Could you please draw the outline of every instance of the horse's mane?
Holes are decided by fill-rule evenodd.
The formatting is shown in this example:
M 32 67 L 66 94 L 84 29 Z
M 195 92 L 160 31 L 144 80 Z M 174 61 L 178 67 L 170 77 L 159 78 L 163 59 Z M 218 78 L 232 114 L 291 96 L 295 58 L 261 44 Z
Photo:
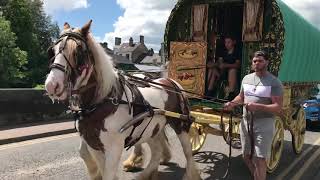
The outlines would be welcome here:
M 117 74 L 114 68 L 112 59 L 111 58 L 105 51 L 101 45 L 94 40 L 93 36 L 89 33 L 87 37 L 87 41 L 88 47 L 93 55 L 94 61 L 95 74 L 97 82 L 97 88 L 96 93 L 95 102 L 99 102 L 100 101 L 107 96 L 113 87 L 117 88 L 116 84 L 117 78 Z

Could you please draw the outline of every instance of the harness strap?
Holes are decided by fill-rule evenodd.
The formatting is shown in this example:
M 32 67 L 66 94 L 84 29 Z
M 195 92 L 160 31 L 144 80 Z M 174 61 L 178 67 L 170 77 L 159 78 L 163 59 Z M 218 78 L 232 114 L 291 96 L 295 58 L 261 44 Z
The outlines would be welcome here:
M 62 65 L 57 63 L 53 63 L 50 67 L 50 69 L 57 69 L 65 73 L 66 72 L 65 68 L 66 67 Z
M 78 94 L 80 94 L 94 87 L 96 87 L 96 83 L 91 83 L 83 87 L 78 88 L 80 89 L 73 90 L 71 91 L 71 95 Z
M 127 93 L 125 89 L 126 81 L 124 77 L 124 76 L 119 73 L 118 75 L 119 77 L 120 84 L 123 90 L 124 90 L 125 98 L 126 96 L 129 112 L 130 116 L 131 115 L 131 111 L 132 105 L 129 100 Z M 132 88 L 131 90 L 129 86 L 126 86 L 130 89 L 132 96 L 132 102 L 134 97 L 133 96 Z

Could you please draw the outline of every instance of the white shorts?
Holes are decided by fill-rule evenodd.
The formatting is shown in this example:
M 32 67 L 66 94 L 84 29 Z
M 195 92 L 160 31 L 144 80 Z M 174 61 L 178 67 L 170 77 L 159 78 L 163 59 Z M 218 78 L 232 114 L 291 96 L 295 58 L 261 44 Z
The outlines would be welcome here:
M 254 152 L 253 156 L 261 158 L 270 158 L 271 152 L 271 148 L 273 137 L 275 130 L 275 122 L 274 118 L 262 118 L 260 119 L 255 119 L 254 122 L 253 126 L 254 146 Z M 243 119 L 240 124 L 240 134 L 242 149 L 243 154 L 248 155 L 252 154 L 251 153 L 251 142 L 247 127 L 247 120 Z

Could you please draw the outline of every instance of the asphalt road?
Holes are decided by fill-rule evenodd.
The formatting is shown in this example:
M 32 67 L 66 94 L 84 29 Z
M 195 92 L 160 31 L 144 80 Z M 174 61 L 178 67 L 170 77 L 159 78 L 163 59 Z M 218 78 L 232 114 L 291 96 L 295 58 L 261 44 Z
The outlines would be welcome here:
M 48 180 L 55 180 L 81 180 L 87 179 L 87 176 L 84 164 L 80 158 L 77 150 L 79 145 L 79 137 L 75 134 L 69 134 L 67 135 L 57 136 L 18 143 L 5 145 L 0 146 L 0 180 Z M 268 179 L 291 179 L 295 180 L 304 179 L 310 180 L 315 179 L 320 179 L 320 163 L 318 163 L 320 159 L 320 133 L 307 131 L 304 149 L 301 155 L 295 155 L 291 145 L 291 137 L 288 131 L 285 135 L 285 145 L 280 164 L 277 170 L 272 174 L 268 175 Z M 227 168 L 228 156 L 228 147 L 221 137 L 209 135 L 205 145 L 199 153 L 194 156 L 198 164 L 203 179 L 222 179 Z M 167 166 L 160 166 L 159 173 L 160 179 L 181 179 L 185 170 L 184 167 L 185 160 L 182 156 L 182 150 L 175 135 L 169 129 L 169 139 L 171 146 L 173 156 L 172 163 Z M 233 148 L 232 154 L 231 175 L 231 179 L 237 180 L 250 179 L 249 172 L 242 161 L 240 151 Z M 131 173 L 126 173 L 122 171 L 121 165 L 118 170 L 119 180 L 130 180 L 139 174 L 139 172 Z M 130 151 L 123 153 L 122 160 L 124 160 L 128 155 Z

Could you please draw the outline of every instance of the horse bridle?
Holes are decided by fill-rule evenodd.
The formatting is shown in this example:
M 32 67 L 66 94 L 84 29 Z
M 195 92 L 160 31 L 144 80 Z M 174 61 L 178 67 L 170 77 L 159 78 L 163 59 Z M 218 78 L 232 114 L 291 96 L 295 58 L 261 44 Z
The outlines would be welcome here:
M 48 49 L 48 54 L 50 62 L 49 68 L 50 70 L 55 69 L 59 70 L 65 73 L 66 73 L 66 67 L 63 65 L 56 63 L 54 63 L 55 58 L 60 54 L 62 55 L 73 73 L 78 77 L 81 75 L 82 70 L 84 63 L 85 65 L 84 59 L 86 58 L 92 61 L 92 57 L 87 44 L 86 40 L 81 34 L 73 32 L 65 32 L 67 33 L 63 33 L 55 43 L 55 44 Z M 67 40 L 68 40 L 71 39 L 75 41 L 77 45 L 77 48 L 81 47 L 81 50 L 80 50 L 76 52 L 81 54 L 77 54 L 76 61 L 75 60 L 76 67 L 73 67 L 68 57 L 65 55 L 64 50 L 66 46 Z M 57 54 L 54 53 L 54 51 L 53 47 L 58 44 L 59 43 L 60 43 L 59 48 L 59 50 Z M 88 57 L 83 57 L 86 56 Z
M 62 71 L 66 75 L 65 84 L 66 87 L 69 87 L 69 103 L 74 104 L 81 105 L 81 94 L 92 88 L 97 87 L 95 82 L 87 84 L 86 86 L 81 87 L 77 89 L 73 89 L 71 82 L 75 83 L 76 78 L 80 77 L 84 68 L 89 68 L 89 65 L 94 65 L 94 59 L 88 47 L 86 39 L 82 35 L 78 33 L 69 31 L 62 34 L 56 42 L 48 50 L 48 54 L 50 62 L 49 68 L 50 70 L 55 69 Z M 64 51 L 66 47 L 67 40 L 71 39 L 76 42 L 77 46 L 75 57 L 75 68 L 71 63 L 69 58 L 66 55 Z M 58 63 L 54 63 L 55 59 L 60 53 L 64 58 L 67 63 L 67 67 Z M 55 54 L 53 47 L 57 45 L 60 42 L 58 54 Z M 89 62 L 85 62 L 86 58 Z M 68 66 L 71 71 L 68 70 Z

